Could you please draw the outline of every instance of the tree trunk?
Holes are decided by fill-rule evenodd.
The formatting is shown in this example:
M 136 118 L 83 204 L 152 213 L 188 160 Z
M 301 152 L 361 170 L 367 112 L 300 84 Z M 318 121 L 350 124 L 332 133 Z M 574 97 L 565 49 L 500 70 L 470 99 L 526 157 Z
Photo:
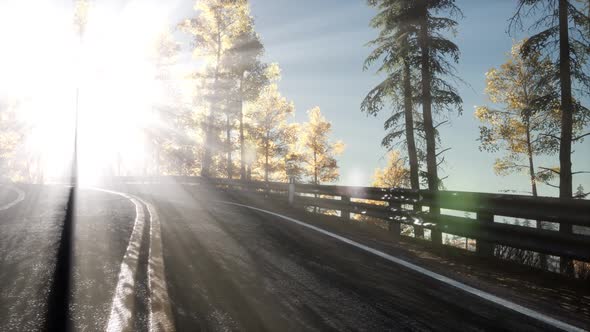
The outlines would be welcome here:
M 318 175 L 317 156 L 317 151 L 314 150 L 313 154 L 314 166 L 314 183 L 315 185 L 319 185 L 318 179 Z M 318 213 L 319 211 L 318 206 L 314 206 L 314 213 Z M 320 197 L 318 196 L 320 195 L 316 194 L 313 196 L 317 199 Z
M 409 160 L 411 189 L 417 190 L 420 189 L 419 176 L 419 169 L 416 146 L 415 144 L 414 131 L 413 109 L 412 100 L 411 74 L 410 63 L 406 59 L 404 62 L 404 75 L 403 79 L 404 83 L 404 104 L 405 126 L 408 156 Z
M 421 50 L 421 69 L 422 83 L 421 87 L 422 93 L 423 115 L 424 127 L 426 142 L 426 153 L 428 189 L 432 191 L 438 191 L 438 178 L 437 169 L 435 129 L 433 124 L 432 111 L 432 95 L 431 97 L 432 74 L 430 64 L 430 47 L 428 39 L 429 34 L 428 29 L 428 9 L 424 1 L 423 13 L 420 18 L 420 24 L 419 43 Z M 431 239 L 434 244 L 442 244 L 442 235 L 439 224 L 439 229 L 433 229 L 431 233 Z M 440 214 L 440 209 L 435 201 L 435 205 L 429 206 L 429 213 L 434 214 Z M 416 231 L 420 231 L 419 227 L 414 230 L 417 237 Z
M 243 91 L 242 85 L 243 73 L 241 78 L 240 76 L 240 94 L 239 117 L 239 123 L 240 157 L 240 179 L 245 180 L 247 176 L 246 172 L 245 155 L 245 139 L 244 134 L 243 111 Z
M 527 153 L 529 164 L 529 175 L 531 183 L 532 194 L 535 198 L 538 196 L 536 180 L 536 175 L 534 166 L 533 153 L 532 145 L 531 141 L 530 122 L 529 116 L 525 119 L 526 123 L 526 137 L 527 149 Z
M 413 107 L 412 102 L 411 70 L 409 61 L 406 59 L 404 62 L 403 84 L 404 92 L 404 107 L 405 127 L 407 144 L 407 148 L 410 170 L 410 179 L 411 189 L 416 190 L 420 190 L 419 173 L 419 167 L 416 147 L 414 133 Z M 424 233 L 423 228 L 419 226 L 414 226 L 414 236 L 418 238 L 424 238 Z M 421 209 L 421 206 L 417 204 L 413 204 L 413 210 L 418 213 Z
M 572 198 L 571 152 L 572 136 L 572 128 L 573 122 L 572 118 L 573 112 L 571 73 L 568 23 L 567 0 L 559 0 L 559 4 L 560 58 L 559 62 L 560 72 L 561 106 L 561 129 L 560 152 L 560 198 Z
M 421 86 L 422 94 L 423 114 L 424 128 L 426 140 L 428 183 L 428 189 L 434 191 L 438 190 L 438 180 L 436 154 L 436 146 L 435 129 L 433 125 L 432 110 L 432 104 L 431 87 L 432 75 L 430 65 L 430 47 L 428 41 L 428 24 L 427 20 L 428 12 L 425 5 L 423 14 L 420 19 L 420 29 L 419 40 L 421 51 L 421 70 L 422 82 Z
M 226 116 L 226 133 L 227 165 L 227 171 L 228 179 L 232 180 L 233 176 L 233 169 L 232 158 L 231 137 L 231 125 L 230 116 L 228 113 Z
M 526 122 L 526 134 L 527 152 L 529 164 L 529 174 L 531 183 L 532 195 L 534 197 L 538 197 L 535 168 L 534 166 L 533 151 L 531 140 L 530 120 L 530 116 L 527 116 L 525 120 Z M 543 254 L 539 254 L 539 267 L 544 270 L 548 269 L 547 268 L 547 256 Z M 536 222 L 536 229 L 543 229 L 543 225 L 542 221 L 538 220 Z
M 314 184 L 317 185 L 319 184 L 318 179 L 318 174 L 317 157 L 317 152 L 315 151 L 313 152 L 314 164 Z
M 205 132 L 205 143 L 202 163 L 201 174 L 202 177 L 210 177 L 210 171 L 212 159 L 212 155 L 213 135 L 212 131 L 213 129 L 214 114 L 213 110 L 214 108 L 213 103 L 210 103 L 209 115 L 207 116 Z M 214 94 L 218 93 L 217 88 L 219 72 L 219 67 L 221 55 L 221 33 L 219 32 L 216 39 L 217 43 L 216 62 L 215 70 L 214 75 Z
M 559 62 L 560 74 L 561 104 L 561 128 L 560 151 L 560 199 L 567 199 L 572 198 L 572 173 L 571 169 L 572 135 L 572 121 L 573 111 L 572 92 L 571 73 L 568 24 L 568 0 L 559 0 L 559 38 L 560 58 Z M 561 272 L 569 275 L 573 275 L 573 265 L 571 260 L 562 257 L 560 263 L 560 268 Z M 560 224 L 560 232 L 568 234 L 572 232 L 572 228 L 571 224 Z
M 265 182 L 268 182 L 269 180 L 269 139 L 270 141 L 269 133 L 267 132 L 265 144 Z

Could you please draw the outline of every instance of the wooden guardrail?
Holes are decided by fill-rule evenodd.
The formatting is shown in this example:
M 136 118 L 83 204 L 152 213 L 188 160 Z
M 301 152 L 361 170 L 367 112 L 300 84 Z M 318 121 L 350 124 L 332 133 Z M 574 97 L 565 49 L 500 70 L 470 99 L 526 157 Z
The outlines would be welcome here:
M 207 184 L 232 191 L 289 201 L 292 205 L 305 208 L 309 211 L 331 211 L 342 219 L 349 220 L 359 215 L 378 219 L 387 223 L 394 237 L 400 236 L 401 224 L 409 225 L 417 229 L 430 229 L 430 241 L 437 245 L 442 245 L 443 233 L 476 240 L 476 252 L 483 256 L 494 256 L 494 247 L 503 246 L 536 252 L 543 255 L 560 256 L 561 271 L 566 272 L 573 259 L 590 263 L 590 201 L 516 195 L 447 191 L 410 190 L 406 189 L 303 184 L 294 184 L 271 182 L 249 182 L 221 179 L 204 179 L 197 177 L 178 177 L 134 178 L 124 177 L 117 180 L 129 183 L 138 182 L 197 184 Z M 503 219 L 524 219 L 537 222 L 552 223 L 554 229 L 543 229 L 508 223 Z M 588 232 L 577 233 L 572 226 L 580 226 Z M 429 211 L 441 211 L 436 214 Z

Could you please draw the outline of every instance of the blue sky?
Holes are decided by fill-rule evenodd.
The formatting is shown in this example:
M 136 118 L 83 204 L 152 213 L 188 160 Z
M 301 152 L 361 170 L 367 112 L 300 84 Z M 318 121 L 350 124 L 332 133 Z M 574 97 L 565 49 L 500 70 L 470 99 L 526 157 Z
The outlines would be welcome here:
M 284 95 L 294 101 L 297 109 L 296 121 L 304 121 L 308 109 L 317 105 L 333 124 L 333 137 L 344 141 L 348 148 L 339 159 L 341 167 L 341 184 L 352 185 L 367 185 L 375 168 L 385 164 L 384 156 L 386 152 L 380 145 L 384 132 L 382 125 L 387 109 L 381 117 L 368 117 L 360 112 L 359 106 L 366 93 L 381 79 L 370 71 L 363 72 L 362 64 L 370 49 L 364 45 L 378 33 L 369 27 L 369 21 L 376 12 L 367 6 L 365 0 L 252 0 L 252 12 L 255 17 L 257 30 L 261 35 L 266 48 L 266 60 L 280 63 L 283 70 L 283 78 L 280 86 Z M 503 63 L 514 39 L 526 36 L 509 36 L 506 32 L 508 19 L 513 13 L 517 2 L 510 0 L 460 0 L 456 2 L 466 16 L 460 22 L 458 34 L 454 39 L 463 53 L 457 68 L 459 75 L 469 85 L 458 85 L 464 101 L 464 112 L 462 116 L 451 115 L 451 124 L 443 129 L 441 133 L 444 145 L 453 149 L 446 154 L 447 162 L 443 169 L 448 178 L 445 183 L 448 189 L 493 192 L 504 189 L 523 191 L 530 190 L 526 176 L 520 175 L 500 177 L 493 173 L 492 166 L 497 155 L 478 151 L 478 121 L 473 117 L 474 106 L 488 103 L 484 93 L 486 71 Z M 586 143 L 575 146 L 577 152 L 574 156 L 574 170 L 590 169 L 590 144 Z M 590 190 L 590 177 L 579 175 L 574 178 L 574 187 L 581 183 Z M 554 189 L 544 186 L 540 190 L 542 195 L 552 195 L 556 193 Z M 556 157 L 546 163 L 557 165 L 558 161 Z

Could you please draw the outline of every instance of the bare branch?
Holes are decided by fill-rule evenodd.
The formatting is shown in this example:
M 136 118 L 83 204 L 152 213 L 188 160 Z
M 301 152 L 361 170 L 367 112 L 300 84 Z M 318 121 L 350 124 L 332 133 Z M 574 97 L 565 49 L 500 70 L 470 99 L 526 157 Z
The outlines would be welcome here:
M 579 171 L 575 172 L 572 172 L 572 175 L 581 174 L 590 174 L 590 171 Z
M 445 120 L 439 123 L 435 126 L 434 125 L 434 129 L 439 129 L 437 128 L 449 122 L 448 120 Z
M 452 149 L 453 148 L 447 148 L 441 151 L 436 154 L 436 157 L 439 157 L 439 155 L 443 154 L 443 153 Z
M 544 184 L 549 186 L 555 188 L 559 189 L 560 187 L 556 185 L 554 185 L 548 182 L 543 182 Z
M 586 133 L 577 137 L 573 138 L 572 141 L 576 141 L 581 139 L 587 136 L 590 136 L 590 132 Z

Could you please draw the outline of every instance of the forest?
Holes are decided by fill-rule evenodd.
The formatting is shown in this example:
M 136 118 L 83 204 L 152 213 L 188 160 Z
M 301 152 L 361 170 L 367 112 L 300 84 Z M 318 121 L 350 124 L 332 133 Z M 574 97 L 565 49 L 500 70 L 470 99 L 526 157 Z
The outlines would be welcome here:
M 339 179 L 339 156 L 346 152 L 346 143 L 333 136 L 332 121 L 324 116 L 319 106 L 306 110 L 307 121 L 294 122 L 295 103 L 281 92 L 281 67 L 279 63 L 266 61 L 264 39 L 256 30 L 249 0 L 200 0 L 195 3 L 193 12 L 159 33 L 151 45 L 150 61 L 153 68 L 153 77 L 164 94 L 140 115 L 151 120 L 141 127 L 142 157 L 130 163 L 127 153 L 115 151 L 108 166 L 101 169 L 101 176 L 144 175 L 184 175 L 262 181 L 294 181 L 318 184 L 336 183 Z M 574 148 L 589 136 L 590 112 L 590 0 L 515 0 L 513 17 L 507 17 L 507 33 L 529 33 L 528 37 L 515 41 L 503 64 L 485 73 L 487 104 L 477 106 L 473 114 L 480 123 L 479 150 L 498 156 L 493 167 L 496 175 L 519 174 L 530 182 L 530 194 L 537 197 L 539 184 L 558 188 L 560 198 L 584 198 L 589 195 L 574 178 L 590 169 L 572 169 L 572 154 L 588 153 Z M 445 177 L 439 175 L 449 148 L 438 128 L 447 124 L 450 115 L 463 115 L 463 102 L 458 85 L 465 84 L 461 79 L 461 51 L 454 40 L 464 14 L 455 0 L 367 0 L 366 4 L 377 12 L 368 25 L 378 33 L 375 39 L 367 41 L 367 61 L 358 65 L 368 74 L 383 78 L 378 85 L 369 88 L 358 110 L 368 116 L 385 115 L 382 145 L 389 151 L 386 166 L 374 172 L 372 186 L 437 190 L 445 188 Z M 20 113 L 22 100 L 3 98 L 0 108 L 0 166 L 5 177 L 26 182 L 51 181 L 44 169 L 44 157 L 30 148 L 29 137 L 34 129 Z M 86 21 L 91 20 L 94 1 L 78 0 L 75 4 L 74 23 L 82 40 Z M 173 69 L 183 52 L 190 52 L 194 64 L 180 73 Z

